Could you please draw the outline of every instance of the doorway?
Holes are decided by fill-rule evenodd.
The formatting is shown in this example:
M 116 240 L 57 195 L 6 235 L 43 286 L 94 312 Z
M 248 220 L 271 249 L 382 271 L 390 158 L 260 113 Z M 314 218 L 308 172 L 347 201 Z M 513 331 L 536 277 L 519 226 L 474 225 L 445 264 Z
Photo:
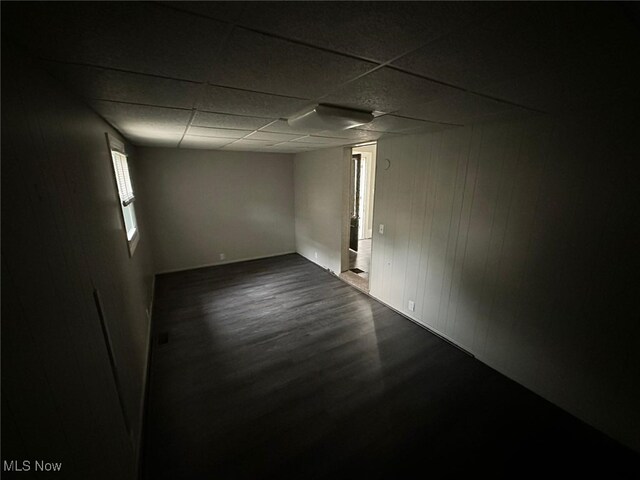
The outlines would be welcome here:
M 347 243 L 342 246 L 348 252 L 348 265 L 343 265 L 343 271 L 341 275 L 346 281 L 363 290 L 368 291 L 372 248 L 373 210 L 375 182 L 376 154 L 376 143 L 352 148 L 350 163 L 350 179 L 348 227 L 349 234 Z

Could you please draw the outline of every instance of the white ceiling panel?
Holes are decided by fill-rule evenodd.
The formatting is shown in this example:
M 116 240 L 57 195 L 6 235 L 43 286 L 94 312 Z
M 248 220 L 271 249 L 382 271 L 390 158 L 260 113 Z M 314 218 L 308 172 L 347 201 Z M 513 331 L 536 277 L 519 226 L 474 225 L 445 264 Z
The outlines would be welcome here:
M 477 117 L 473 121 L 474 124 L 490 123 L 495 122 L 517 122 L 535 117 L 545 116 L 547 114 L 539 113 L 522 109 L 514 109 L 505 111 L 492 113 Z M 455 129 L 460 127 L 451 127 Z
M 241 139 L 228 144 L 223 149 L 230 150 L 237 150 L 254 151 L 258 151 L 264 149 L 265 147 L 273 145 L 274 142 L 270 141 L 250 140 Z
M 552 70 L 555 64 L 546 44 L 546 39 L 534 17 L 540 9 L 535 4 L 516 8 L 519 13 L 508 15 L 515 10 L 509 6 L 499 14 L 490 17 L 473 28 L 458 32 L 439 39 L 420 49 L 393 62 L 393 64 L 405 70 L 460 87 L 482 93 L 484 87 L 499 81 L 517 77 L 542 70 Z
M 229 26 L 225 23 L 160 7 L 148 2 L 36 2 L 25 5 L 11 5 L 11 12 L 23 10 L 22 14 L 12 15 L 12 22 L 3 23 L 3 34 L 15 32 L 28 49 L 38 52 L 39 56 L 48 59 L 110 67 L 131 71 L 166 76 L 174 78 L 201 81 L 207 81 Z M 6 7 L 3 3 L 3 18 Z
M 468 2 L 368 2 L 364 4 L 360 2 L 252 2 L 247 7 L 238 21 L 241 25 L 247 25 L 257 29 L 325 48 L 382 62 L 387 61 L 444 34 L 460 28 L 496 9 L 493 5 Z
M 47 62 L 47 68 L 52 75 L 72 88 L 78 93 L 87 98 L 169 107 L 185 108 L 189 109 L 193 107 L 198 97 L 199 83 L 189 82 L 138 74 L 134 74 L 108 69 L 76 65 Z
M 136 144 L 169 146 L 177 143 L 191 123 L 186 144 L 217 146 L 217 142 L 199 137 L 235 139 L 259 129 L 251 138 L 280 143 L 308 134 L 356 143 L 393 135 L 442 130 L 458 124 L 530 115 L 532 110 L 555 113 L 638 99 L 640 40 L 631 5 L 605 2 L 277 2 L 3 2 L 3 40 L 39 60 L 72 91 L 89 100 L 95 110 Z M 291 129 L 284 120 L 304 107 L 320 102 L 384 113 L 369 124 L 348 131 L 320 132 Z M 318 139 L 304 148 L 332 144 Z
M 300 109 L 309 102 L 306 100 L 276 95 L 272 95 L 244 90 L 207 85 L 204 89 L 203 95 L 198 105 L 199 109 L 207 111 L 252 116 L 277 118 L 282 117 L 286 117 Z
M 353 78 L 372 68 L 374 64 L 345 57 L 261 34 L 235 28 L 221 59 L 216 65 L 216 71 L 211 82 L 215 84 L 271 93 L 311 99 L 326 93 L 333 86 Z
M 246 138 L 249 140 L 261 140 L 274 142 L 283 142 L 295 139 L 300 137 L 300 134 L 294 134 L 274 133 L 262 131 L 258 131 L 253 133 Z
M 208 137 L 191 135 L 185 135 L 184 138 L 180 144 L 180 148 L 207 149 L 216 149 L 220 148 L 229 143 L 233 141 L 233 139 L 228 139 Z
M 175 138 L 176 135 L 182 135 L 185 131 L 191 114 L 189 110 L 172 109 L 103 101 L 92 101 L 91 104 L 98 113 L 127 137 L 136 143 L 137 140 L 146 138 L 151 139 Z
M 255 130 L 273 121 L 273 119 L 269 119 L 254 117 L 222 114 L 198 111 L 195 116 L 192 123 L 195 126 L 234 129 Z
M 291 128 L 285 120 L 278 120 L 266 126 L 261 129 L 261 131 L 278 133 L 282 133 L 295 134 L 299 136 L 305 134 L 310 134 L 310 131 L 297 128 Z
M 353 108 L 371 111 L 376 110 L 384 112 L 393 112 L 408 106 L 456 93 L 456 89 L 409 74 L 385 67 L 367 75 L 340 88 L 322 99 L 323 102 L 342 105 Z
M 236 21 L 240 16 L 244 8 L 246 2 L 236 1 L 170 1 L 168 2 L 159 2 L 159 4 L 166 7 L 193 13 L 199 15 L 218 20 L 232 22 Z
M 291 141 L 291 143 L 302 143 L 318 145 L 338 145 L 350 143 L 350 139 L 338 138 L 327 137 L 315 136 L 306 136 Z
M 253 130 L 245 130 L 227 129 L 204 127 L 198 127 L 191 125 L 187 133 L 190 135 L 192 135 L 223 138 L 238 139 L 250 134 Z
M 546 112 L 574 111 L 597 105 L 604 105 L 637 95 L 640 78 L 640 62 L 630 60 L 640 58 L 640 31 L 630 9 L 632 4 L 618 4 L 608 5 L 602 2 L 587 2 L 577 6 L 568 2 L 555 2 L 543 4 L 534 3 L 523 6 L 511 4 L 499 22 L 494 22 L 499 36 L 506 38 L 518 38 L 527 43 L 527 49 L 522 49 L 521 56 L 527 56 L 533 47 L 537 56 L 544 55 L 552 68 L 541 68 L 518 76 L 514 75 L 483 85 L 482 93 Z
M 295 153 L 307 151 L 314 149 L 307 144 L 293 143 L 289 142 L 287 143 L 277 144 L 272 146 L 268 146 L 263 149 L 263 151 L 277 152 L 282 153 Z
M 312 143 L 302 144 L 309 147 L 308 149 L 309 151 L 316 150 L 332 148 L 336 148 L 345 147 L 350 145 L 354 142 L 347 142 L 349 143 L 337 144 L 328 144 L 316 143 Z
M 408 118 L 404 118 L 392 115 L 386 115 L 375 118 L 371 123 L 358 127 L 359 129 L 366 130 L 370 130 L 380 132 L 388 132 L 397 133 L 412 132 L 418 130 L 425 130 L 425 131 L 442 129 L 444 126 L 430 122 Z
M 546 110 L 556 112 L 564 109 L 568 111 L 587 110 L 591 108 L 615 104 L 619 102 L 628 103 L 637 102 L 640 96 L 640 60 L 640 12 L 637 2 L 586 2 L 579 9 L 563 2 L 554 9 L 556 42 L 552 50 L 558 66 L 554 93 L 561 92 L 559 100 L 554 101 L 558 96 L 545 99 L 548 105 L 553 102 Z M 549 96 L 550 92 L 544 91 L 545 97 Z
M 520 110 L 520 108 L 513 105 L 465 92 L 461 92 L 449 97 L 409 107 L 398 112 L 399 115 L 435 122 L 463 124 L 475 119 L 498 113 L 514 110 Z
M 565 83 L 561 75 L 556 71 L 542 71 L 495 83 L 482 88 L 484 93 L 498 99 L 502 99 L 511 102 L 533 109 L 546 112 L 555 112 L 560 111 L 563 105 L 566 93 L 570 85 Z
M 316 136 L 350 139 L 348 140 L 361 141 L 376 140 L 380 138 L 384 135 L 384 132 L 370 131 L 362 130 L 354 128 L 350 129 L 337 131 L 325 131 L 317 132 Z

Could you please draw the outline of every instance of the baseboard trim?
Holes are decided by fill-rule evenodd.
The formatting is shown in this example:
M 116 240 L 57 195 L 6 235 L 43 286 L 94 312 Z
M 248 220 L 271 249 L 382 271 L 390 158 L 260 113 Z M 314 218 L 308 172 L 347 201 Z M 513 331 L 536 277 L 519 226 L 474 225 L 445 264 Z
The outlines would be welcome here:
M 426 330 L 430 333 L 440 338 L 444 341 L 453 346 L 472 358 L 477 358 L 474 354 L 464 348 L 446 335 L 433 328 L 426 325 L 414 318 L 401 311 L 380 299 L 364 289 L 359 288 L 333 272 L 326 270 L 331 274 L 343 282 L 355 289 L 366 295 L 377 302 L 387 307 L 418 326 Z
M 257 260 L 267 258 L 269 258 L 297 253 L 294 249 L 290 251 L 280 252 L 266 255 L 250 257 L 246 257 L 242 258 L 218 262 L 183 267 L 175 269 L 163 270 L 155 274 L 157 275 L 161 275 L 186 271 L 222 265 L 244 262 L 245 261 Z

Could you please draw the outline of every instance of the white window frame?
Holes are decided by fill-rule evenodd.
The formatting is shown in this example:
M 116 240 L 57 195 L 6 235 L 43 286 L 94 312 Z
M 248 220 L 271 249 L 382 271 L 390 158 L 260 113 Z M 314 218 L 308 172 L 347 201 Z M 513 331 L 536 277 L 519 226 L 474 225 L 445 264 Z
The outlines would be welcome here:
M 127 244 L 130 258 L 132 257 L 138 244 L 140 235 L 134 205 L 135 198 L 133 194 L 133 189 L 127 162 L 127 156 L 124 143 L 108 133 L 106 134 L 110 157 L 114 181 L 115 193 L 116 198 L 120 206 L 122 227 Z M 132 225 L 130 228 L 127 227 L 128 223 Z

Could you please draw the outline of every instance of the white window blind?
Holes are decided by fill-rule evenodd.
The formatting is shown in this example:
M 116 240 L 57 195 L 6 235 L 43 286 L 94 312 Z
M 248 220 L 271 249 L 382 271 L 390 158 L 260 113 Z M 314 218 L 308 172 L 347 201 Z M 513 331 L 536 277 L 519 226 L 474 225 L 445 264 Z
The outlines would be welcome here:
M 132 203 L 135 199 L 131 183 L 127 159 L 126 155 L 117 151 L 113 150 L 112 155 L 119 196 L 123 206 L 125 207 Z
M 128 166 L 128 160 L 124 143 L 107 133 L 106 135 L 108 147 L 111 154 L 112 161 L 117 193 L 120 203 L 124 230 L 126 234 L 127 243 L 130 257 L 134 253 L 140 237 L 133 202 L 135 199 Z

